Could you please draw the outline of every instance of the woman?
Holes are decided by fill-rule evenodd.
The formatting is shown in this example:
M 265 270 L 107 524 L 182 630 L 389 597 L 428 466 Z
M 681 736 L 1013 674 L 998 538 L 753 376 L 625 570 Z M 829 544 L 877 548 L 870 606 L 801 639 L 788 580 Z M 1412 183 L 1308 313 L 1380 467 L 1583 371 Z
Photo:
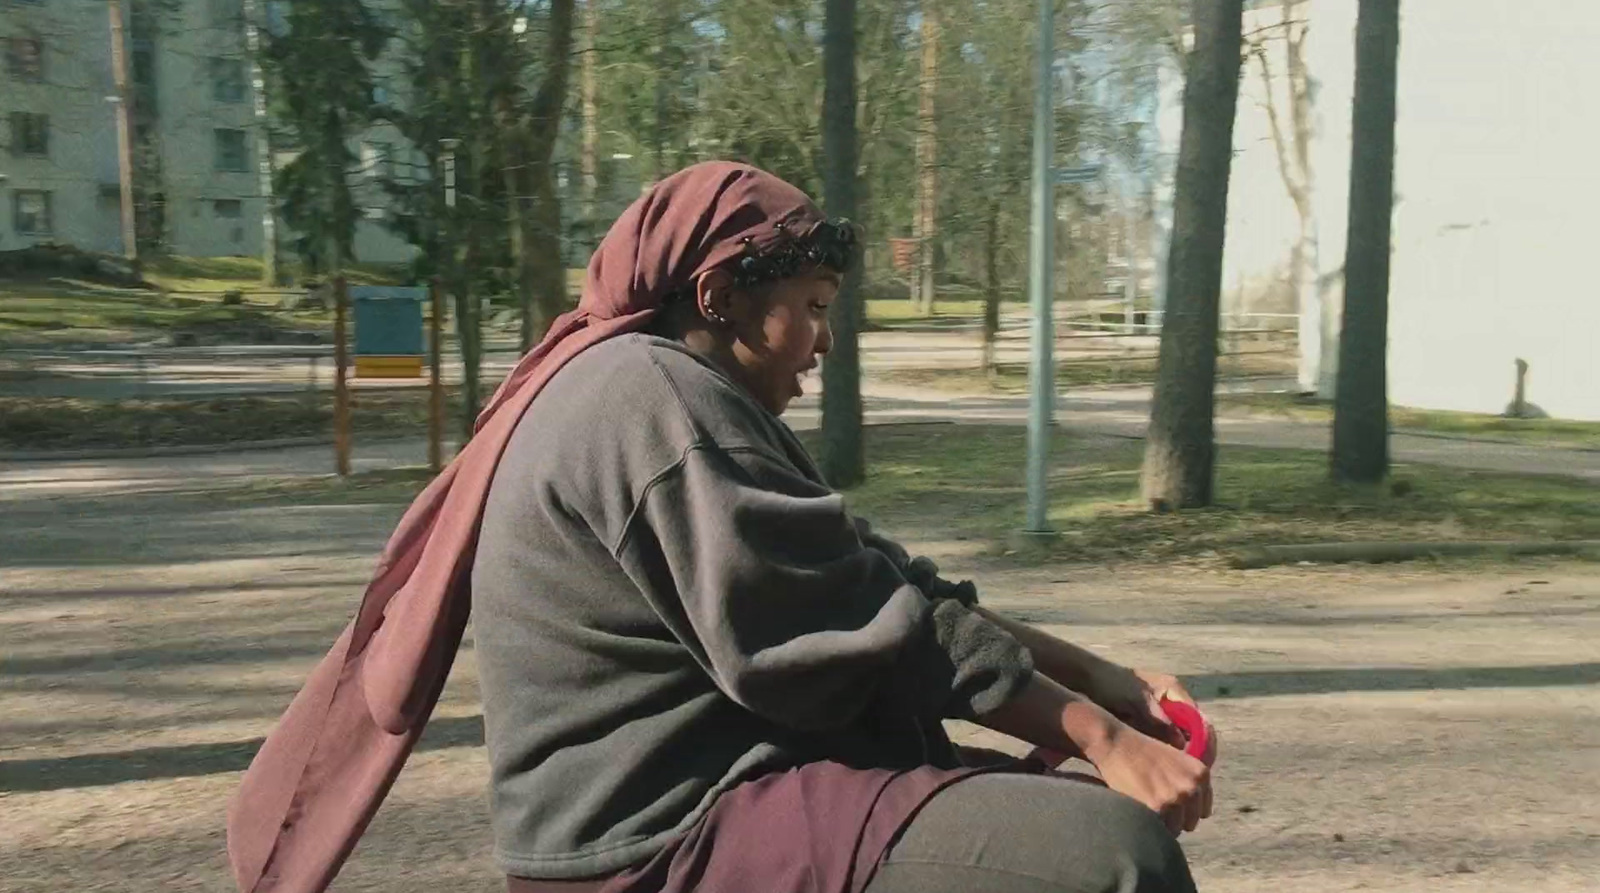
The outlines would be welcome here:
M 583 300 L 513 372 L 484 413 L 474 440 L 414 504 L 391 540 L 360 612 L 256 757 L 230 810 L 230 855 L 242 890 L 322 890 L 352 848 L 427 721 L 472 606 L 481 672 L 498 858 L 513 891 L 841 893 L 1046 890 L 1192 890 L 1176 837 L 1210 811 L 1207 769 L 1167 744 L 1174 734 L 1155 704 L 1160 696 L 1188 698 L 1173 678 L 1126 670 L 978 607 L 972 585 L 951 583 L 847 513 L 779 416 L 831 342 L 826 313 L 855 254 L 853 230 L 823 218 L 800 191 L 750 166 L 712 162 L 662 181 L 618 220 L 592 259 Z M 1109 788 L 1046 774 L 1034 762 L 967 768 L 939 724 L 956 716 L 1095 763 Z

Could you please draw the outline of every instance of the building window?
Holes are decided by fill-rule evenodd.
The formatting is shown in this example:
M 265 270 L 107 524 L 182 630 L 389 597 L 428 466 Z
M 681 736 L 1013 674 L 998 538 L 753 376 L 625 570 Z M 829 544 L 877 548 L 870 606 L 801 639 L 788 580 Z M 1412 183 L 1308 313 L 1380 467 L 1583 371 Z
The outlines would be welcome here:
M 219 58 L 211 58 L 209 64 L 213 100 L 218 102 L 229 103 L 240 103 L 246 100 L 246 81 L 244 63 L 241 59 Z
M 23 81 L 39 82 L 43 80 L 44 72 L 43 44 L 40 39 L 31 37 L 11 37 L 6 40 L 6 62 L 8 73 L 12 78 Z
M 218 128 L 214 130 L 214 166 L 216 170 L 227 172 L 248 172 L 248 154 L 245 130 Z
M 214 216 L 223 219 L 241 219 L 243 214 L 242 201 L 238 199 L 217 199 L 212 202 Z
M 10 116 L 11 146 L 12 154 L 26 156 L 48 156 L 49 142 L 49 116 L 44 114 L 21 112 L 13 112 Z
M 16 232 L 25 235 L 49 235 L 53 233 L 50 192 L 38 190 L 18 190 L 14 192 L 13 226 Z
M 388 142 L 362 142 L 361 149 L 361 166 L 370 179 L 393 180 L 393 156 L 392 147 Z

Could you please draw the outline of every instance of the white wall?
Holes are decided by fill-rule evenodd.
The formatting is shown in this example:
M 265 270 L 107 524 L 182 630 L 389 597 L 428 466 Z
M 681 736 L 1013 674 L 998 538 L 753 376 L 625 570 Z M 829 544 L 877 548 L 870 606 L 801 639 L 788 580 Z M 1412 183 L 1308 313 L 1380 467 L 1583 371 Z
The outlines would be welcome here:
M 1397 147 L 1396 253 L 1391 283 L 1391 398 L 1398 404 L 1498 413 L 1512 400 L 1515 358 L 1531 363 L 1528 399 L 1555 417 L 1600 419 L 1600 305 L 1588 262 L 1600 249 L 1600 178 L 1594 167 L 1600 138 L 1600 55 L 1600 4 L 1489 0 L 1409 0 L 1403 7 Z M 1550 15 L 1531 14 L 1543 5 Z
M 1394 251 L 1390 300 L 1389 394 L 1395 404 L 1498 414 L 1512 399 L 1516 358 L 1531 363 L 1528 399 L 1555 417 L 1600 420 L 1600 297 L 1586 261 L 1600 252 L 1600 177 L 1595 168 L 1600 135 L 1600 53 L 1600 4 L 1535 0 L 1405 0 L 1399 66 Z M 1346 241 L 1356 8 L 1355 0 L 1311 0 L 1308 62 L 1315 85 L 1316 140 L 1312 152 L 1320 308 L 1309 308 L 1324 324 L 1321 379 L 1331 393 Z M 1283 264 L 1294 219 L 1267 133 L 1258 71 L 1247 66 L 1241 88 L 1230 193 L 1224 290 L 1271 274 Z M 1175 152 L 1181 108 L 1163 109 L 1163 137 Z M 1251 17 L 1273 15 L 1265 6 Z

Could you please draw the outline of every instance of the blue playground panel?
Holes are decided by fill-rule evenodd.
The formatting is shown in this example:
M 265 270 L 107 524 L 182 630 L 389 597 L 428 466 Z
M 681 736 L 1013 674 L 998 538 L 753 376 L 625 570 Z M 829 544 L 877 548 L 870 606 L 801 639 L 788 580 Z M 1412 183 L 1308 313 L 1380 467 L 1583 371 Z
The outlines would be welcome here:
M 348 288 L 352 301 L 355 333 L 354 356 L 420 357 L 425 355 L 423 319 L 423 306 L 428 297 L 428 289 L 421 287 L 360 286 Z

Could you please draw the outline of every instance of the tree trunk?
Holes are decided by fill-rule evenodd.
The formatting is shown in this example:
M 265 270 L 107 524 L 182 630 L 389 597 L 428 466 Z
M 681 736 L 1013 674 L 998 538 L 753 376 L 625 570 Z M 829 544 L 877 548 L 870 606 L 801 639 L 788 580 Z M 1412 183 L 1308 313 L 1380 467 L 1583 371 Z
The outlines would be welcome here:
M 1389 473 L 1388 412 L 1386 369 L 1388 292 L 1390 275 L 1399 18 L 1399 0 L 1360 0 L 1356 35 L 1357 53 L 1353 118 L 1350 197 L 1345 264 L 1345 293 L 1333 430 L 1332 473 L 1338 481 L 1379 482 Z
M 581 105 L 582 127 L 580 166 L 582 180 L 580 214 L 587 230 L 593 226 L 597 188 L 598 159 L 597 82 L 596 71 L 597 67 L 598 0 L 584 0 L 584 50 L 581 66 Z
M 474 259 L 474 253 L 469 242 L 458 247 L 458 270 L 455 277 L 457 340 L 463 364 L 462 391 L 461 437 L 463 445 L 473 436 L 477 416 L 482 403 L 480 383 L 481 355 L 481 324 L 479 318 L 479 302 L 469 271 Z
M 536 342 L 535 329 L 541 329 L 535 317 L 535 281 L 533 273 L 533 257 L 537 243 L 530 239 L 528 172 L 526 152 L 520 134 L 512 132 L 506 135 L 508 151 L 503 172 L 504 187 L 506 192 L 508 245 L 512 269 L 512 282 L 519 313 L 519 350 L 524 353 Z
M 932 315 L 934 308 L 934 246 L 937 236 L 937 138 L 936 111 L 940 23 L 936 0 L 923 0 L 921 32 L 921 77 L 915 152 L 918 172 L 916 208 L 912 234 L 916 244 L 915 263 L 911 276 L 913 304 L 923 315 Z
M 656 0 L 657 30 L 652 56 L 654 81 L 654 112 L 651 132 L 653 165 L 655 173 L 654 180 L 659 181 L 671 173 L 666 153 L 669 129 L 671 125 L 669 104 L 671 87 L 669 80 L 669 47 L 676 31 L 676 11 L 672 0 Z
M 540 342 L 556 318 L 568 309 L 566 269 L 561 248 L 561 202 L 555 183 L 554 166 L 547 152 L 530 160 L 527 183 L 530 197 L 530 226 L 533 248 L 528 273 L 534 303 L 528 347 Z
M 544 75 L 533 100 L 521 158 L 523 194 L 529 197 L 525 222 L 529 228 L 525 248 L 529 260 L 525 268 L 532 299 L 531 312 L 524 317 L 524 350 L 541 340 L 555 318 L 567 308 L 566 275 L 562 242 L 560 197 L 556 185 L 552 159 L 567 95 L 574 33 L 575 0 L 552 0 Z
M 982 364 L 985 375 L 992 380 L 996 377 L 997 371 L 995 356 L 1000 314 L 1001 296 L 999 265 L 999 238 L 1000 206 L 998 201 L 991 201 L 986 209 L 984 250 L 985 266 L 985 288 L 982 330 Z
M 1242 38 L 1242 0 L 1195 0 L 1192 12 L 1196 42 L 1188 58 L 1182 131 L 1175 184 L 1173 235 L 1168 261 L 1168 296 L 1142 475 L 1143 498 L 1152 510 L 1165 511 L 1211 504 L 1215 452 L 1213 420 L 1219 307 L 1225 227 Z
M 452 277 L 456 309 L 457 341 L 463 367 L 462 376 L 461 444 L 467 443 L 473 435 L 477 416 L 481 405 L 480 379 L 482 334 L 480 316 L 481 298 L 476 291 L 473 273 L 477 268 L 477 232 L 471 212 L 463 213 L 458 205 L 450 232 L 455 241 Z M 460 193 L 471 196 L 478 195 L 482 166 L 478 159 L 479 147 L 472 147 L 467 154 L 467 163 L 459 168 L 465 172 Z
M 846 276 L 832 312 L 834 346 L 823 365 L 822 434 L 820 465 L 827 480 L 835 487 L 850 487 L 864 479 L 864 453 L 862 435 L 861 375 L 858 338 L 860 263 Z M 856 217 L 857 153 L 855 67 L 856 39 L 856 0 L 826 0 L 823 43 L 823 144 L 826 166 L 824 181 L 824 206 L 831 216 Z
M 457 341 L 463 368 L 462 378 L 461 441 L 463 447 L 475 433 L 475 421 L 482 403 L 480 390 L 481 348 L 480 297 L 476 291 L 473 273 L 478 269 L 479 203 L 484 195 L 483 180 L 486 167 L 483 157 L 491 137 L 492 119 L 481 94 L 472 98 L 470 107 L 463 116 L 469 139 L 457 149 L 457 194 L 468 199 L 464 209 L 460 201 L 450 214 L 454 262 L 452 273 L 456 306 Z M 460 83 L 465 86 L 482 84 L 485 47 L 480 42 L 488 32 L 486 2 L 480 1 L 472 15 L 472 33 L 464 39 L 459 60 Z

